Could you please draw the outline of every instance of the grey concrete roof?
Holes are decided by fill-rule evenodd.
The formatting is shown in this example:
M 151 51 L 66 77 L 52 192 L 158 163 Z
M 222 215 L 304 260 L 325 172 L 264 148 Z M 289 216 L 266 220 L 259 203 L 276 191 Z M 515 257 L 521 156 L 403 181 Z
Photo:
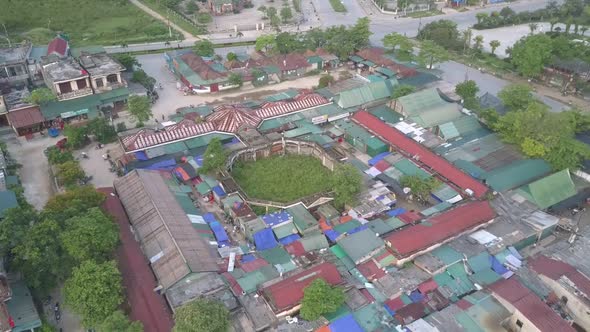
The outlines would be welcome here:
M 0 48 L 0 65 L 7 64 L 15 64 L 25 62 L 31 49 L 31 44 L 21 45 L 15 46 L 11 48 Z
M 87 53 L 83 53 L 79 58 L 81 64 L 88 72 L 91 76 L 96 77 L 104 76 L 118 73 L 125 70 L 123 66 L 106 53 L 91 54 Z
M 72 58 L 68 58 L 64 59 L 60 59 L 43 65 L 43 70 L 44 76 L 48 78 L 51 82 L 58 82 L 69 81 L 86 77 L 88 77 L 88 75 L 84 69 Z

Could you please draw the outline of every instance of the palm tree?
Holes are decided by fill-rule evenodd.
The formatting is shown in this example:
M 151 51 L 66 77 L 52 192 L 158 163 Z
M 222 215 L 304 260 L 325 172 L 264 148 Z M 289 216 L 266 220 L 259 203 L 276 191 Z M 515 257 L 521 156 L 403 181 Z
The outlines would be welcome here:
M 551 18 L 549 22 L 550 24 L 550 31 L 552 32 L 554 28 L 554 27 L 558 22 L 559 24 L 559 19 L 554 17 L 555 18 Z
M 582 37 L 583 35 L 584 37 L 585 33 L 588 29 L 589 28 L 585 26 L 581 26 L 580 29 Z
M 490 48 L 491 46 L 491 51 L 492 55 L 495 55 L 495 52 L 497 48 L 501 45 L 500 41 L 496 40 L 493 40 L 489 42 Z
M 528 25 L 532 35 L 533 33 L 534 35 L 534 33 L 537 29 L 538 28 L 538 24 L 536 23 L 531 23 Z

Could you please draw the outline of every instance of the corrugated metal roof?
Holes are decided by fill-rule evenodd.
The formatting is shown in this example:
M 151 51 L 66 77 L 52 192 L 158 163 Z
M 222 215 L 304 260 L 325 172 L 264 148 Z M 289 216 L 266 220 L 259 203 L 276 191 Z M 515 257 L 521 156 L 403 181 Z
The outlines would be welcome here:
M 520 188 L 519 192 L 524 195 L 527 199 L 536 204 L 539 208 L 544 209 L 560 202 L 576 194 L 576 190 L 568 168 L 538 180 Z
M 413 93 L 402 97 L 398 98 L 397 103 L 401 107 L 402 111 L 406 115 L 419 125 L 423 127 L 430 127 L 448 122 L 459 118 L 463 114 L 459 111 L 459 107 L 457 104 L 447 102 L 441 98 L 436 88 L 432 88 Z
M 361 124 L 377 134 L 393 145 L 404 151 L 407 154 L 417 158 L 419 162 L 426 165 L 464 190 L 468 189 L 472 190 L 477 198 L 481 197 L 488 191 L 487 187 L 459 170 L 442 158 L 438 156 L 418 143 L 407 137 L 397 129 L 390 127 L 372 115 L 363 111 L 359 111 L 353 117 L 354 121 Z
M 369 229 L 365 229 L 365 230 L 349 235 L 339 241 L 339 245 L 354 262 L 357 263 L 361 262 L 364 258 L 372 252 L 381 248 L 384 246 L 383 240 L 376 236 L 374 232 Z
M 317 228 L 318 222 L 308 210 L 301 204 L 296 205 L 286 209 L 289 214 L 293 217 L 293 221 L 298 230 L 302 233 L 311 228 Z
M 425 171 L 419 167 L 413 162 L 405 158 L 393 164 L 393 168 L 394 167 L 400 171 L 403 175 L 408 176 L 418 176 L 423 179 L 430 177 L 430 174 L 429 174 Z
M 547 174 L 552 170 L 549 164 L 543 160 L 539 159 L 526 159 L 522 160 L 516 161 L 506 166 L 492 170 L 485 177 L 486 183 L 496 191 L 503 191 L 515 188 Z
M 528 260 L 528 266 L 533 270 L 554 280 L 558 280 L 563 277 L 567 277 L 572 282 L 573 282 L 577 289 L 584 293 L 586 296 L 590 296 L 590 280 L 575 268 L 567 263 L 546 257 L 546 256 L 541 255 Z
M 336 103 L 341 107 L 345 109 L 362 105 L 375 101 L 388 98 L 390 97 L 393 90 L 393 86 L 398 85 L 397 80 L 392 79 L 384 81 L 372 82 L 365 85 L 349 90 L 341 92 L 336 98 Z

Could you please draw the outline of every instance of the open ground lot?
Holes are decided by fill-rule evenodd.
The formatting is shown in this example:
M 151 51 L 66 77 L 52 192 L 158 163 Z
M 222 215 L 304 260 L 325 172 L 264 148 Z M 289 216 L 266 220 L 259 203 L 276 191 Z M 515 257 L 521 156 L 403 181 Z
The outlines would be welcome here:
M 13 40 L 20 40 L 26 38 L 37 44 L 45 44 L 54 37 L 57 32 L 65 32 L 70 38 L 71 42 L 74 46 L 87 45 L 116 45 L 165 40 L 168 36 L 168 29 L 165 24 L 151 17 L 125 0 L 104 0 L 98 1 L 86 0 L 17 1 L 1 0 L 0 5 L 0 22 L 4 23 Z
M 320 192 L 324 191 L 330 188 L 331 173 L 328 169 L 322 166 L 321 161 L 313 157 L 306 156 L 288 155 L 288 156 L 265 158 L 255 162 L 239 163 L 234 166 L 232 173 L 235 179 L 249 197 L 282 202 L 288 202 Z

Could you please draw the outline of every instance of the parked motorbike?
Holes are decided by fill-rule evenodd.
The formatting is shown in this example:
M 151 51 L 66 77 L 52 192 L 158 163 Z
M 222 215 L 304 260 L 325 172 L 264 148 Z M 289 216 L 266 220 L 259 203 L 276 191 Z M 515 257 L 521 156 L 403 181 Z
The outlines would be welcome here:
M 99 143 L 96 147 L 97 150 L 101 149 L 105 146 L 103 145 L 105 144 Z
M 82 158 L 85 159 L 89 159 L 89 157 L 86 152 L 82 152 L 81 155 Z
M 54 309 L 55 320 L 58 321 L 60 320 L 61 316 L 60 308 L 59 306 L 59 302 L 56 302 Z

